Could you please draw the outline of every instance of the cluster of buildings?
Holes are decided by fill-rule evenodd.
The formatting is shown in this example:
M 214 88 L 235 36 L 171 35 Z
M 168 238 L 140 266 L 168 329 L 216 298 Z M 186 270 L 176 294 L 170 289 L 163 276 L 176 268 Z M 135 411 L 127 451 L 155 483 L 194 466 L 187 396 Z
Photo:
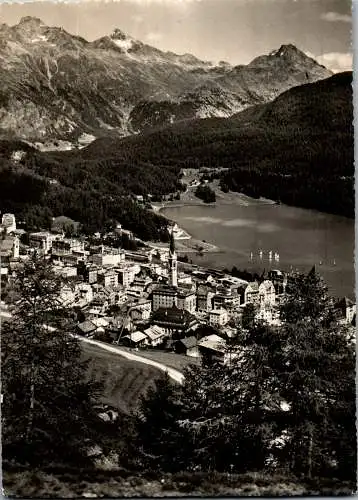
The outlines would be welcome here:
M 268 278 L 260 282 L 248 282 L 214 270 L 199 269 L 189 264 L 178 264 L 173 231 L 168 249 L 155 249 L 144 247 L 137 251 L 127 251 L 102 244 L 95 245 L 84 238 L 65 237 L 64 233 L 43 231 L 27 234 L 26 245 L 19 243 L 21 236 L 17 230 L 15 217 L 10 213 L 2 216 L 0 251 L 2 280 L 9 280 L 19 261 L 36 250 L 51 259 L 54 272 L 65 278 L 58 300 L 61 305 L 73 309 L 76 313 L 78 334 L 135 348 L 157 348 L 166 349 L 188 356 L 225 360 L 227 356 L 226 342 L 235 335 L 249 305 L 256 318 L 274 325 L 280 325 L 278 307 L 287 285 L 287 276 L 279 270 L 269 272 Z M 343 321 L 352 322 L 356 306 L 347 298 L 340 302 Z

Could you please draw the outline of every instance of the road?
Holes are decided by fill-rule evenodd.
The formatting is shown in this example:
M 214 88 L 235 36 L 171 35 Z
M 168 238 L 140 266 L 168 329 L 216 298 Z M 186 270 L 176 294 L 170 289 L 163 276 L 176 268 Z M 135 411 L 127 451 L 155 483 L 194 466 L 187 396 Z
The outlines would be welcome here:
M 90 344 L 94 345 L 110 352 L 115 353 L 121 356 L 133 361 L 150 365 L 168 373 L 169 377 L 177 383 L 182 384 L 184 379 L 184 375 L 177 370 L 167 366 L 164 364 L 133 354 L 121 349 L 118 347 L 105 344 L 99 341 L 78 336 L 77 338 L 81 341 Z
M 102 342 L 91 339 L 77 335 L 73 335 L 78 339 L 83 342 L 94 345 L 108 351 L 119 355 L 133 361 L 150 365 L 157 368 L 162 371 L 167 372 L 170 378 L 176 382 L 182 385 L 184 378 L 183 373 L 164 364 L 140 356 L 135 354 L 133 354 L 121 349 L 120 347 L 108 345 Z M 48 325 L 42 325 L 50 331 L 54 331 L 57 329 Z

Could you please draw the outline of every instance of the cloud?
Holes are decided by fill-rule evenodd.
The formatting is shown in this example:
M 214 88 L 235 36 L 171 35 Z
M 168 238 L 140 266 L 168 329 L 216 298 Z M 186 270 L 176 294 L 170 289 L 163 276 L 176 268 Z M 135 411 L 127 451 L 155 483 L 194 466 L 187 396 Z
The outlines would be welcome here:
M 336 12 L 330 11 L 332 12 L 327 12 L 323 14 L 322 13 L 321 19 L 328 22 L 341 22 L 352 23 L 352 16 L 347 14 L 343 14 Z
M 336 52 L 326 53 L 318 56 L 309 51 L 305 51 L 305 54 L 335 73 L 346 71 L 351 71 L 353 67 L 353 53 L 346 53 Z
M 352 53 L 330 52 L 332 53 L 325 53 L 315 58 L 319 63 L 323 65 L 335 73 L 346 71 L 351 71 L 353 67 L 353 57 Z

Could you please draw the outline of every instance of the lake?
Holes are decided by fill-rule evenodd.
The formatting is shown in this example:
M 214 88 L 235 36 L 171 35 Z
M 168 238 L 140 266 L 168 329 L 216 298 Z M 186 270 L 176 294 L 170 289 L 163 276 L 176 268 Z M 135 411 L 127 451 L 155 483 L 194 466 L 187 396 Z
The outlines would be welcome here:
M 162 214 L 176 222 L 194 237 L 215 244 L 222 250 L 218 253 L 206 254 L 201 257 L 197 254 L 189 255 L 195 263 L 220 269 L 234 267 L 255 271 L 274 269 L 308 271 L 314 265 L 325 280 L 333 296 L 346 296 L 354 298 L 354 220 L 310 210 L 274 204 L 241 196 L 236 204 L 225 204 L 173 207 L 164 208 Z M 274 260 L 275 253 L 279 253 L 279 262 Z M 270 250 L 273 257 L 270 262 L 269 257 Z M 259 251 L 263 251 L 261 259 Z

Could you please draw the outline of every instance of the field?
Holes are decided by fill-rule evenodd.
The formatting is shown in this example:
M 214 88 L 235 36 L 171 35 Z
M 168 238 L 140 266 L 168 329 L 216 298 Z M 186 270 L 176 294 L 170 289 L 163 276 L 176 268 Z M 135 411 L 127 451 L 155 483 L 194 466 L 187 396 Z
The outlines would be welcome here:
M 89 372 L 89 376 L 101 381 L 104 383 L 103 402 L 117 408 L 125 413 L 129 413 L 137 408 L 141 396 L 146 394 L 148 388 L 152 386 L 155 379 L 159 378 L 163 372 L 156 368 L 148 365 L 131 361 L 93 345 L 82 343 L 84 359 L 90 359 Z
M 140 349 L 134 353 L 137 355 L 166 365 L 177 370 L 182 371 L 189 365 L 192 364 L 198 365 L 201 362 L 196 358 L 189 357 L 171 352 L 167 352 L 155 349 Z M 127 350 L 131 353 L 130 349 L 121 346 L 121 350 Z

